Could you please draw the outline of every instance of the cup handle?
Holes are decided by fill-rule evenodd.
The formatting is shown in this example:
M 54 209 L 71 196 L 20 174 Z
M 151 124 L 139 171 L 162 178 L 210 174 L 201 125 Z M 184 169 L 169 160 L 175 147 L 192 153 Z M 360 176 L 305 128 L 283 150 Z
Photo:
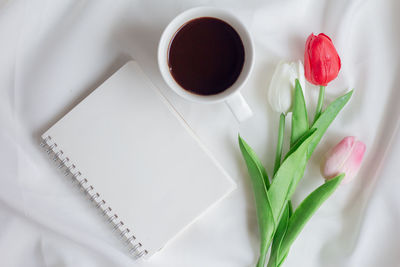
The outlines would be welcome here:
M 253 113 L 249 106 L 239 91 L 231 96 L 225 101 L 239 123 L 244 121 L 249 118 L 253 115 Z

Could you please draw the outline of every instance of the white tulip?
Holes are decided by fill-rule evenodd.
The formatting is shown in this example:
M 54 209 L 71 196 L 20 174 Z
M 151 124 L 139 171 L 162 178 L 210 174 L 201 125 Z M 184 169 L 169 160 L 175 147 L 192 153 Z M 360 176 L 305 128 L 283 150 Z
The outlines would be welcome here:
M 304 91 L 305 84 L 304 67 L 300 60 L 296 62 L 285 63 L 281 61 L 277 66 L 273 75 L 270 83 L 268 96 L 271 107 L 277 112 L 284 113 L 286 114 L 291 111 L 292 105 L 293 94 L 295 85 L 295 79 L 298 79 L 301 86 Z

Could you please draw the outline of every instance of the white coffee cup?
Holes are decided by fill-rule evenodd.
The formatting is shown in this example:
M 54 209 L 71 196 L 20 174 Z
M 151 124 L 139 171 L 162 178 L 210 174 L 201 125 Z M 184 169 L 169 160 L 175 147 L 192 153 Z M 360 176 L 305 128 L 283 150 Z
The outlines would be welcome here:
M 191 101 L 201 103 L 209 103 L 226 102 L 238 121 L 240 122 L 252 116 L 252 112 L 248 105 L 239 91 L 243 86 L 247 80 L 252 70 L 254 63 L 254 46 L 250 35 L 242 22 L 236 17 L 230 13 L 221 9 L 210 7 L 197 7 L 183 12 L 173 19 L 164 30 L 160 39 L 158 49 L 158 63 L 161 74 L 168 86 L 179 95 L 184 98 Z M 234 28 L 241 38 L 244 48 L 245 55 L 243 67 L 239 76 L 233 85 L 220 93 L 213 95 L 198 95 L 190 92 L 182 88 L 174 79 L 169 69 L 168 60 L 168 52 L 170 43 L 174 35 L 178 30 L 182 26 L 189 21 L 201 17 L 212 17 L 220 19 L 227 23 Z

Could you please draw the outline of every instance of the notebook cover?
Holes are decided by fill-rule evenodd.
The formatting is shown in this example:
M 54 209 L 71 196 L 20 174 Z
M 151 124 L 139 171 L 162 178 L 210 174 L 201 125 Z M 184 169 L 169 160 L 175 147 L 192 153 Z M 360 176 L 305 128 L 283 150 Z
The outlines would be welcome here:
M 214 204 L 225 196 L 235 188 L 235 184 L 212 156 L 201 143 L 189 127 L 143 73 L 137 63 L 130 61 L 120 69 L 72 110 L 41 136 L 42 138 L 51 137 L 51 139 L 82 175 L 106 203 L 148 252 L 147 257 L 151 256 Z

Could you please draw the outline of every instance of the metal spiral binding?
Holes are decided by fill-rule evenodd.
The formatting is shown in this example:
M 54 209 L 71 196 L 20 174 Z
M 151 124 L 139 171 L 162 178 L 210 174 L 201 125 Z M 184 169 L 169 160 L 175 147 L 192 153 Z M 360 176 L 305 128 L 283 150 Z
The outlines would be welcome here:
M 66 177 L 70 177 L 72 181 L 77 183 L 78 185 L 88 197 L 90 201 L 94 203 L 96 207 L 100 209 L 103 215 L 112 226 L 114 231 L 119 232 L 119 235 L 125 242 L 130 254 L 137 259 L 148 254 L 148 251 L 144 249 L 141 243 L 136 240 L 136 238 L 129 228 L 125 226 L 124 222 L 119 219 L 118 215 L 112 212 L 112 208 L 107 205 L 105 200 L 101 199 L 100 194 L 96 192 L 93 186 L 89 184 L 87 179 L 83 177 L 83 175 L 71 161 L 51 138 L 51 136 L 47 136 L 46 138 L 42 138 L 40 145 L 52 158 L 54 162 L 58 163 L 58 167 Z

